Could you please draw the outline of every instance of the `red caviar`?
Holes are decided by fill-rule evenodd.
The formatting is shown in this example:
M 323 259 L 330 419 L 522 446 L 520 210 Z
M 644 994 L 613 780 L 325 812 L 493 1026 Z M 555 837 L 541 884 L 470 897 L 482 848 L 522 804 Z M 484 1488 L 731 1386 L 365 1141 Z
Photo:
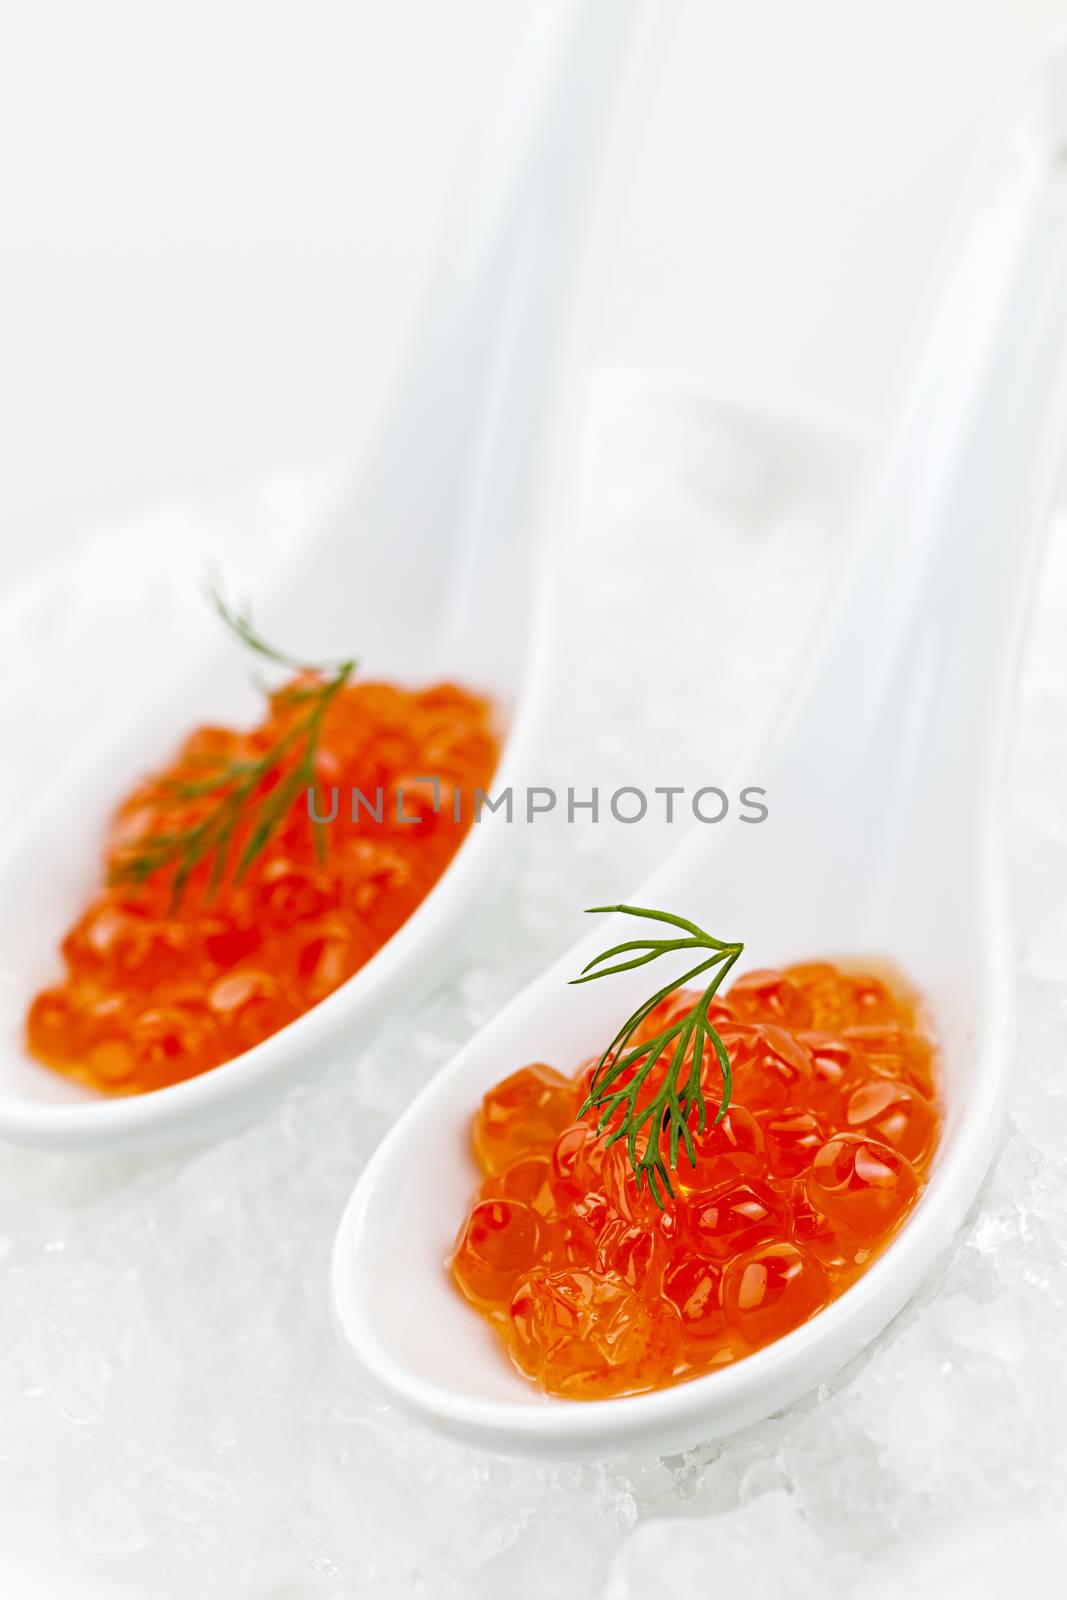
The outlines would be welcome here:
M 734 1093 L 724 1118 L 696 1138 L 696 1167 L 681 1153 L 663 1211 L 634 1179 L 623 1142 L 608 1146 L 589 1120 L 575 1120 L 589 1087 L 590 1062 L 569 1079 L 541 1063 L 516 1071 L 486 1095 L 474 1125 L 474 1149 L 484 1177 L 449 1264 L 458 1289 L 492 1324 L 515 1365 L 548 1393 L 581 1400 L 657 1389 L 743 1358 L 808 1320 L 857 1279 L 900 1227 L 924 1185 L 940 1133 L 934 1048 L 911 997 L 875 976 L 844 972 L 827 962 L 748 974 L 715 1001 L 715 1024 L 731 1057 Z M 648 1040 L 698 996 L 670 996 L 648 1017 L 635 1041 Z M 721 1089 L 716 1064 L 706 1062 L 704 1089 L 712 1115 Z
M 489 784 L 499 752 L 486 701 L 452 684 L 412 692 L 382 683 L 356 682 L 338 692 L 325 717 L 313 764 L 327 817 L 337 788 L 337 812 L 318 843 L 303 789 L 243 876 L 227 873 L 213 891 L 208 861 L 199 864 L 175 904 L 172 871 L 158 869 L 141 884 L 126 882 L 101 889 L 68 932 L 62 946 L 66 977 L 34 998 L 27 1020 L 28 1048 L 46 1064 L 99 1089 L 128 1093 L 152 1090 L 199 1074 L 256 1045 L 337 988 L 382 946 L 420 903 L 453 857 L 474 818 L 474 791 Z M 118 808 L 104 854 L 108 878 L 143 840 L 188 830 L 217 803 L 219 793 L 188 795 L 188 787 L 229 761 L 257 761 L 274 747 L 294 715 L 292 694 L 274 694 L 267 718 L 250 732 L 203 726 L 188 737 L 167 769 L 136 786 Z M 236 828 L 229 859 L 239 860 L 251 823 Z M 285 779 L 277 766 L 264 779 L 256 799 Z M 353 789 L 361 793 L 353 820 Z

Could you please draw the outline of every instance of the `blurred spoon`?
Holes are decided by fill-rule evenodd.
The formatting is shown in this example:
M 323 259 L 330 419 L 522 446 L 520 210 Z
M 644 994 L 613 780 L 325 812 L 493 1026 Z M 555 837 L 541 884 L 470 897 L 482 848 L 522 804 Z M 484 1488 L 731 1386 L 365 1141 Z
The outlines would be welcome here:
M 498 87 L 458 223 L 446 240 L 411 360 L 369 459 L 327 524 L 263 608 L 267 632 L 296 654 L 356 653 L 367 673 L 414 682 L 450 677 L 490 695 L 502 726 L 504 747 L 493 787 L 507 787 L 523 769 L 546 663 L 548 568 L 561 513 L 561 465 L 574 415 L 581 326 L 592 276 L 586 250 L 602 198 L 606 159 L 637 102 L 657 18 L 655 0 L 535 0 L 513 63 Z M 193 674 L 182 674 L 173 696 L 79 770 L 60 775 L 0 864 L 0 1135 L 72 1146 L 203 1134 L 251 1112 L 280 1086 L 359 1037 L 405 989 L 433 970 L 433 960 L 507 836 L 490 816 L 471 832 L 442 879 L 410 919 L 361 971 L 319 1005 L 244 1055 L 197 1078 L 146 1095 L 106 1099 L 29 1059 L 21 1035 L 27 1004 L 55 972 L 57 940 L 98 879 L 100 842 L 111 810 L 121 793 L 198 721 L 247 721 L 259 708 L 230 649 L 222 649 Z
M 926 1192 L 901 1234 L 858 1283 L 806 1325 L 734 1366 L 656 1393 L 594 1403 L 545 1398 L 508 1366 L 485 1323 L 460 1298 L 442 1267 L 477 1181 L 469 1151 L 469 1121 L 484 1091 L 516 1067 L 536 1058 L 569 1070 L 596 1053 L 648 988 L 644 972 L 574 989 L 566 985 L 592 955 L 634 930 L 603 924 L 523 992 L 434 1079 L 382 1142 L 357 1185 L 339 1228 L 331 1271 L 336 1322 L 363 1371 L 394 1401 L 435 1428 L 496 1449 L 581 1457 L 638 1446 L 671 1452 L 732 1431 L 784 1406 L 860 1352 L 909 1298 L 958 1230 L 994 1152 L 1010 1081 L 1013 1002 L 1000 812 L 1005 750 L 1027 608 L 1067 422 L 1067 44 L 1049 54 L 1016 107 L 966 225 L 900 418 L 857 517 L 851 560 L 809 663 L 753 771 L 768 791 L 769 821 L 691 839 L 628 901 L 683 912 L 724 938 L 745 940 L 745 962 L 760 967 L 831 954 L 889 959 L 920 987 L 931 1006 L 942 1050 L 946 1118 L 941 1149 Z

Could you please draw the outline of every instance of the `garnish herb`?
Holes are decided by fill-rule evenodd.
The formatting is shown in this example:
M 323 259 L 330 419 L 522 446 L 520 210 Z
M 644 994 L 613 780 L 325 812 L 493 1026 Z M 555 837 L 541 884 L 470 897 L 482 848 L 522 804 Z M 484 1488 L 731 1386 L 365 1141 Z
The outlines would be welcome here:
M 297 660 L 265 642 L 254 628 L 249 610 L 231 607 L 216 584 L 209 589 L 209 597 L 225 627 L 253 654 L 314 681 L 299 681 L 277 692 L 279 698 L 301 712 L 272 746 L 259 757 L 247 760 L 207 759 L 210 769 L 203 778 L 168 782 L 165 789 L 178 800 L 193 800 L 213 794 L 217 801 L 203 817 L 181 830 L 148 834 L 112 865 L 111 881 L 142 883 L 155 872 L 173 865 L 172 910 L 180 903 L 189 879 L 201 862 L 211 861 L 207 895 L 214 895 L 227 872 L 237 825 L 248 822 L 251 826 L 233 870 L 234 882 L 242 878 L 274 834 L 303 790 L 310 788 L 318 799 L 315 759 L 326 711 L 357 668 L 356 660 L 314 664 Z M 320 858 L 325 855 L 325 825 L 315 822 L 315 839 Z M 292 765 L 271 789 L 262 790 L 266 780 L 290 760 Z
M 592 960 L 572 983 L 585 983 L 645 965 L 661 956 L 689 950 L 711 952 L 688 971 L 656 992 L 629 1017 L 599 1060 L 579 1116 L 598 1111 L 597 1134 L 611 1129 L 608 1144 L 624 1138 L 639 1192 L 643 1178 L 658 1208 L 663 1209 L 662 1189 L 674 1196 L 667 1170 L 677 1168 L 680 1142 L 694 1167 L 697 1163 L 689 1117 L 696 1110 L 696 1133 L 704 1132 L 708 1113 L 701 1082 L 701 1067 L 709 1043 L 719 1063 L 724 1088 L 712 1127 L 722 1119 L 730 1102 L 733 1077 L 726 1048 L 708 1015 L 711 1002 L 745 946 L 725 943 L 713 938 L 693 922 L 667 912 L 622 904 L 589 908 L 590 914 L 621 913 L 670 925 L 682 931 L 683 937 L 636 939 L 618 944 Z M 708 971 L 715 974 L 692 1008 L 646 1042 L 631 1046 L 634 1034 L 655 1008 L 672 993 Z M 669 1066 L 655 1095 L 641 1104 L 641 1087 L 670 1048 Z M 645 1135 L 643 1150 L 637 1147 L 643 1131 Z

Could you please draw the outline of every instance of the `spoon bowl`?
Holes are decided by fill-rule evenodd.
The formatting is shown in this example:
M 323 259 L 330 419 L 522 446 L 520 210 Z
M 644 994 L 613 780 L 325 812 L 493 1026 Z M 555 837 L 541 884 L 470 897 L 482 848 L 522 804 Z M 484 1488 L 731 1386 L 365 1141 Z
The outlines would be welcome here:
M 997 840 L 991 833 L 989 868 L 953 905 L 950 925 L 939 921 L 939 939 L 921 940 L 929 893 L 922 877 L 938 878 L 929 855 L 915 862 L 909 886 L 891 904 L 851 878 L 850 845 L 813 854 L 811 825 L 795 825 L 772 812 L 766 827 L 739 828 L 712 849 L 702 836 L 689 841 L 634 896 L 635 903 L 679 908 L 727 938 L 745 939 L 745 967 L 777 967 L 802 959 L 839 958 L 868 970 L 887 963 L 918 980 L 939 1042 L 944 1125 L 931 1178 L 909 1223 L 857 1283 L 807 1324 L 733 1366 L 661 1391 L 609 1401 L 573 1402 L 544 1396 L 508 1365 L 489 1326 L 461 1299 L 443 1265 L 480 1179 L 470 1149 L 471 1116 L 485 1092 L 515 1067 L 537 1058 L 568 1072 L 596 1054 L 651 985 L 640 973 L 574 989 L 567 982 L 614 940 L 634 936 L 633 925 L 601 919 L 592 934 L 546 971 L 480 1033 L 429 1086 L 384 1140 L 358 1183 L 339 1228 L 332 1264 L 332 1301 L 340 1333 L 374 1383 L 405 1409 L 442 1432 L 501 1451 L 583 1459 L 643 1448 L 672 1453 L 734 1431 L 778 1410 L 862 1353 L 949 1249 L 993 1155 L 1002 1122 L 1013 1028 L 1011 957 Z M 793 793 L 771 770 L 767 783 L 769 806 Z
M 331 1277 L 338 1327 L 365 1373 L 397 1403 L 436 1428 L 499 1450 L 582 1457 L 645 1446 L 671 1452 L 732 1431 L 788 1404 L 866 1348 L 946 1251 L 976 1194 L 997 1143 L 1010 1081 L 1013 1001 L 1000 820 L 1001 779 L 1020 643 L 1067 423 L 1067 213 L 1062 178 L 1067 130 L 1067 46 L 1056 47 L 1029 82 L 995 143 L 893 432 L 854 516 L 849 558 L 813 649 L 756 764 L 771 813 L 764 823 L 690 839 L 627 901 L 684 913 L 726 941 L 744 940 L 746 968 L 823 958 L 890 963 L 921 991 L 939 1041 L 945 1126 L 929 1183 L 904 1229 L 857 1283 L 806 1324 L 741 1362 L 660 1392 L 591 1403 L 544 1397 L 507 1364 L 487 1324 L 460 1299 L 442 1267 L 477 1182 L 468 1149 L 470 1119 L 486 1089 L 523 1063 L 541 1059 L 569 1072 L 598 1051 L 649 988 L 642 970 L 576 989 L 567 984 L 597 951 L 634 934 L 621 918 L 597 930 L 536 980 L 454 1059 L 391 1130 L 360 1179 L 338 1230 Z

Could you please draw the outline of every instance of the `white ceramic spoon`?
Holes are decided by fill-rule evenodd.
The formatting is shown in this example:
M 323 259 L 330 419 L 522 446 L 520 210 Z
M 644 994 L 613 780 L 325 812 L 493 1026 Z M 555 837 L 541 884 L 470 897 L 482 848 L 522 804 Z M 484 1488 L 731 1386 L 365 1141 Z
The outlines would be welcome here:
M 512 68 L 498 87 L 464 206 L 444 247 L 411 361 L 369 459 L 329 522 L 257 614 L 267 634 L 296 655 L 358 654 L 364 672 L 416 683 L 452 678 L 490 694 L 502 723 L 504 745 L 495 783 L 504 788 L 522 773 L 546 657 L 546 597 L 552 537 L 561 519 L 561 464 L 574 411 L 580 327 L 591 275 L 587 245 L 602 202 L 606 155 L 636 108 L 659 18 L 652 0 L 536 0 Z M 25 1011 L 34 992 L 56 975 L 56 943 L 98 880 L 100 844 L 108 815 L 120 795 L 199 721 L 253 720 L 260 708 L 239 653 L 227 644 L 193 673 L 178 671 L 174 696 L 81 770 L 61 775 L 0 865 L 0 1135 L 64 1145 L 197 1136 L 250 1113 L 281 1084 L 354 1042 L 405 989 L 425 974 L 507 834 L 486 814 L 426 901 L 371 962 L 323 1003 L 245 1055 L 201 1077 L 149 1095 L 116 1099 L 97 1096 L 31 1061 L 21 1041 Z
M 729 1432 L 785 1405 L 860 1352 L 907 1300 L 957 1231 L 993 1155 L 1010 1078 L 1013 980 L 1000 833 L 1000 789 L 1019 647 L 1046 512 L 1067 425 L 1064 367 L 1067 356 L 1067 49 L 1057 51 L 1029 85 L 973 208 L 900 420 L 857 520 L 852 560 L 805 676 L 794 688 L 762 759 L 746 765 L 746 777 L 768 787 L 769 821 L 693 837 L 642 889 L 619 898 L 683 912 L 725 940 L 743 939 L 750 968 L 827 955 L 888 958 L 920 986 L 932 1008 L 942 1048 L 946 1115 L 942 1145 L 927 1191 L 900 1236 L 857 1284 L 807 1325 L 733 1367 L 657 1393 L 591 1404 L 544 1398 L 508 1366 L 484 1322 L 461 1301 L 442 1267 L 477 1180 L 468 1151 L 471 1113 L 490 1084 L 526 1061 L 543 1059 L 569 1070 L 598 1051 L 649 987 L 645 970 L 576 989 L 566 985 L 593 953 L 635 933 L 633 922 L 604 921 L 484 1029 L 423 1092 L 372 1157 L 342 1218 L 332 1265 L 332 1295 L 338 1326 L 366 1375 L 398 1404 L 438 1429 L 500 1450 L 583 1456 L 641 1447 L 672 1451 Z

